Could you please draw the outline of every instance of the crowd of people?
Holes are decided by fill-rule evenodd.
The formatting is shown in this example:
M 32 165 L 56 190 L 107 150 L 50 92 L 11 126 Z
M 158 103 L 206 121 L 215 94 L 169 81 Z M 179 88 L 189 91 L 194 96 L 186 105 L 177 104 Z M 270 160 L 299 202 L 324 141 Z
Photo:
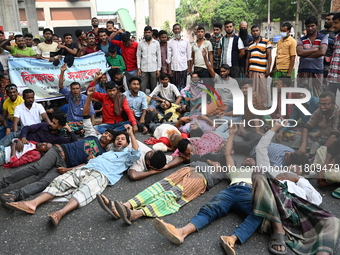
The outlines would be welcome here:
M 207 34 L 203 26 L 195 26 L 195 40 L 191 43 L 181 35 L 181 24 L 173 24 L 173 39 L 164 30 L 158 31 L 149 26 L 144 27 L 144 38 L 137 43 L 128 31 L 115 28 L 113 21 L 108 21 L 105 28 L 99 28 L 98 18 L 92 18 L 92 30 L 87 32 L 77 29 L 75 33 L 77 41 L 73 43 L 72 34 L 67 33 L 61 38 L 48 28 L 43 29 L 44 42 L 40 42 L 31 35 L 11 35 L 6 39 L 0 30 L 0 81 L 2 104 L 0 152 L 0 163 L 5 167 L 21 167 L 0 179 L 0 190 L 33 175 L 39 175 L 40 179 L 23 187 L 0 194 L 0 201 L 5 208 L 35 215 L 39 205 L 57 197 L 65 197 L 69 201 L 63 208 L 48 215 L 56 227 L 67 213 L 96 199 L 102 209 L 115 219 L 121 219 L 128 224 L 142 217 L 154 217 L 154 228 L 176 245 L 183 243 L 186 237 L 233 210 L 248 216 L 230 235 L 219 237 L 226 254 L 236 254 L 234 247 L 237 242 L 244 243 L 259 227 L 263 233 L 271 233 L 269 251 L 273 254 L 286 254 L 288 246 L 297 254 L 333 254 L 339 233 L 339 219 L 320 207 L 322 197 L 305 176 L 314 174 L 318 185 L 323 186 L 340 182 L 340 131 L 339 126 L 340 110 L 336 102 L 336 94 L 339 86 L 340 13 L 328 13 L 324 29 L 320 30 L 317 17 L 310 17 L 305 20 L 306 34 L 296 40 L 291 35 L 292 24 L 286 22 L 282 23 L 276 54 L 272 55 L 272 42 L 262 37 L 260 26 L 252 25 L 249 34 L 247 22 L 240 23 L 238 35 L 231 20 L 213 24 L 213 35 Z M 42 104 L 35 102 L 35 90 L 25 89 L 20 96 L 17 85 L 10 82 L 7 59 L 11 57 L 45 59 L 60 67 L 59 92 L 65 98 Z M 105 73 L 97 71 L 83 94 L 79 83 L 64 84 L 64 72 L 73 65 L 74 59 L 98 51 L 104 52 L 110 69 Z M 111 200 L 102 194 L 106 187 L 116 184 L 125 171 L 131 180 L 137 181 L 183 164 L 181 168 L 139 193 L 128 201 Z M 181 229 L 158 218 L 174 213 L 225 178 L 230 180 L 229 186 L 214 197 Z M 283 99 L 305 99 L 306 93 L 288 92 L 295 85 L 311 93 L 311 98 L 302 104 L 312 115 L 308 115 L 296 105 L 282 104 Z M 240 88 L 244 97 L 243 101 L 233 101 L 233 88 Z M 271 105 L 267 83 L 269 75 L 273 78 L 272 100 L 278 103 Z M 143 142 L 136 139 L 136 132 L 153 135 Z M 244 105 L 244 115 L 234 115 L 237 105 Z M 271 113 L 264 116 L 253 113 L 252 109 L 264 111 L 270 109 Z M 246 156 L 240 165 L 235 161 L 234 153 Z M 340 187 L 331 193 L 334 198 L 340 198 Z M 281 140 L 291 141 L 292 147 L 281 144 Z M 295 71 L 295 62 L 299 55 L 299 68 Z M 271 126 L 261 125 L 270 119 Z M 39 193 L 34 199 L 24 200 Z M 209 102 L 204 106 L 204 96 Z

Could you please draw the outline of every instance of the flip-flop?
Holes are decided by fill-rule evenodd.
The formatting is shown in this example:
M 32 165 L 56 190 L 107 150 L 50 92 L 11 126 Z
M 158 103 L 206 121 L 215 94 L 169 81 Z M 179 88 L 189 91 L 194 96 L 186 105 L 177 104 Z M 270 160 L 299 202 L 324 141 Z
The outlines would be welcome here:
M 5 206 L 10 209 L 13 210 L 23 212 L 30 214 L 34 214 L 36 212 L 34 211 L 27 206 L 23 201 L 19 201 L 21 202 L 12 202 L 10 203 L 6 202 Z
M 48 215 L 48 216 L 51 220 L 54 225 L 57 226 L 58 226 L 59 223 L 62 217 L 60 214 L 61 213 L 55 212 L 53 212 Z
M 179 244 L 183 243 L 184 240 L 180 239 L 181 238 L 176 235 L 176 230 L 175 226 L 172 225 L 164 222 L 164 221 L 157 218 L 155 218 L 153 222 L 153 224 L 158 233 L 162 235 L 168 239 L 173 243 L 175 244 Z
M 269 246 L 268 248 L 271 253 L 277 255 L 283 255 L 287 253 L 287 246 L 285 242 L 285 235 L 281 233 L 273 233 L 270 238 Z M 274 245 L 279 246 L 283 246 L 285 247 L 285 251 L 278 251 L 273 248 Z
M 108 199 L 109 203 L 108 205 L 105 203 L 103 198 L 101 194 L 97 194 L 96 197 L 98 202 L 102 209 L 110 215 L 116 220 L 119 218 L 118 216 L 114 214 L 113 209 L 116 210 L 116 208 L 112 206 L 112 201 Z
M 332 192 L 332 196 L 335 198 L 340 199 L 340 187 L 336 189 Z
M 220 236 L 221 243 L 223 248 L 225 251 L 227 255 L 236 255 L 236 253 L 234 249 L 234 245 L 229 244 L 229 239 L 231 243 L 233 241 L 231 237 L 227 236 Z
M 119 214 L 121 219 L 126 223 L 130 225 L 132 224 L 131 221 L 131 210 L 124 205 L 119 203 L 118 201 L 114 201 L 114 204 Z

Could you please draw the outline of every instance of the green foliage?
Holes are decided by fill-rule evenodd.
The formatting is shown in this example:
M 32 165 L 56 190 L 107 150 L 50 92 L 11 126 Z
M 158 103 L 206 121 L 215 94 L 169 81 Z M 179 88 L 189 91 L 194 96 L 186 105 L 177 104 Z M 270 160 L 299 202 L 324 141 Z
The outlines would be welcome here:
M 169 37 L 173 37 L 173 33 L 172 28 L 170 25 L 168 19 L 166 22 L 165 20 L 163 27 L 162 25 L 161 30 L 165 30 L 167 33 Z
M 149 23 L 149 16 L 147 17 L 145 17 L 145 23 L 148 27 Z

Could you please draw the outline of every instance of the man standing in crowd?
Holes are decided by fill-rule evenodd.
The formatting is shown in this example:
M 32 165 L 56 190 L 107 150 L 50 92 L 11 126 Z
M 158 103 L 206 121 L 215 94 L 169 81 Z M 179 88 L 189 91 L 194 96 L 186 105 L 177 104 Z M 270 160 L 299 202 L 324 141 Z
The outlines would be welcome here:
M 211 64 L 214 64 L 213 54 L 213 50 L 211 42 L 205 39 L 205 31 L 204 27 L 200 26 L 199 25 L 196 32 L 196 36 L 197 40 L 193 43 L 192 48 L 192 59 L 191 63 L 189 67 L 189 72 L 192 73 L 192 63 L 194 67 L 194 73 L 198 74 L 201 79 L 202 77 L 205 84 L 209 84 L 210 86 L 210 82 L 209 79 L 204 79 L 204 78 L 208 78 L 210 77 L 209 72 L 206 65 L 205 64 L 202 54 L 202 50 L 205 49 L 208 53 L 208 58 Z
M 168 65 L 166 61 L 167 59 L 167 48 L 168 36 L 166 31 L 164 30 L 160 30 L 158 34 L 159 36 L 160 43 L 161 61 L 161 73 L 168 73 Z
M 33 44 L 33 35 L 29 33 L 28 33 L 24 34 L 24 36 L 25 42 L 27 47 L 32 48 Z
M 53 42 L 52 39 L 53 32 L 51 29 L 47 28 L 46 27 L 43 31 L 43 36 L 45 40 L 45 41 L 38 44 L 37 49 L 37 58 L 40 57 L 46 59 L 47 59 L 51 62 L 52 62 L 58 58 L 57 54 L 59 50 L 58 43 Z
M 108 38 L 105 30 L 99 30 L 98 34 L 99 34 L 98 50 L 100 50 L 104 52 L 106 57 L 110 56 L 109 55 L 109 47 L 112 46 L 112 45 Z
M 9 36 L 7 40 L 3 41 L 0 46 L 11 53 L 12 56 L 17 57 L 30 57 L 34 56 L 35 58 L 35 54 L 32 48 L 27 47 L 23 35 L 19 34 L 15 35 L 13 34 Z M 17 46 L 8 46 L 8 45 L 14 38 Z
M 99 30 L 99 20 L 95 17 L 94 16 L 91 20 L 91 24 L 93 28 L 92 30 L 87 32 L 86 35 L 87 38 L 89 34 L 94 34 L 95 38 L 96 45 L 97 44 L 99 43 L 99 31 L 102 29 L 106 30 L 104 29 L 106 28 L 100 28 Z
M 317 32 L 318 28 L 318 19 L 313 16 L 307 18 L 305 22 L 307 33 L 307 35 L 302 37 L 298 39 L 297 50 L 297 54 L 300 58 L 298 73 L 298 83 L 302 83 L 307 81 L 309 85 L 311 90 L 311 94 L 317 97 L 322 93 L 323 72 L 324 68 L 324 56 L 326 53 L 328 45 L 328 35 L 323 35 Z
M 168 71 L 169 76 L 172 77 L 171 82 L 176 85 L 179 90 L 180 90 L 186 86 L 187 77 L 187 73 L 192 71 L 187 69 L 190 65 L 191 57 L 191 47 L 189 41 L 181 36 L 181 27 L 177 22 L 173 27 L 174 38 L 168 41 L 168 49 L 167 62 L 169 66 Z
M 75 31 L 75 35 L 77 39 L 78 49 L 83 48 L 87 46 L 86 34 L 85 33 L 83 30 L 78 29 L 76 30 Z
M 222 32 L 222 24 L 218 22 L 213 24 L 213 28 L 214 34 L 211 38 L 210 41 L 212 45 L 213 51 L 213 58 L 214 62 L 212 63 L 214 68 L 215 73 L 219 74 L 219 69 L 221 61 L 221 57 L 218 52 L 218 46 L 220 42 L 220 39 L 223 37 Z
M 268 99 L 267 78 L 270 73 L 271 65 L 271 53 L 272 47 L 269 40 L 265 39 L 260 36 L 261 32 L 260 28 L 255 24 L 251 29 L 251 33 L 254 39 L 253 41 L 249 43 L 245 69 L 245 76 L 253 79 L 254 91 L 256 91 L 261 98 L 265 106 L 268 106 Z
M 320 33 L 326 35 L 328 35 L 328 47 L 326 53 L 324 57 L 324 78 L 323 83 L 325 87 L 327 85 L 327 81 L 326 80 L 330 66 L 330 63 L 332 59 L 333 50 L 335 37 L 336 35 L 334 31 L 333 24 L 333 17 L 335 13 L 328 13 L 325 19 L 324 29 L 320 30 Z
M 277 51 L 273 66 L 273 68 L 271 72 L 271 76 L 275 79 L 283 75 L 291 76 L 293 80 L 295 77 L 295 73 L 294 69 L 296 53 L 296 40 L 290 36 L 290 33 L 292 26 L 290 23 L 286 22 L 282 24 L 280 32 L 281 38 L 277 44 Z
M 234 34 L 234 23 L 228 20 L 224 22 L 224 27 L 226 34 L 220 41 L 219 48 L 219 54 L 221 57 L 221 65 L 226 64 L 230 66 L 230 76 L 235 79 L 239 78 L 240 74 L 239 69 L 239 59 L 240 59 L 245 55 L 245 51 L 243 43 L 240 37 Z
M 159 77 L 161 68 L 161 59 L 160 46 L 159 42 L 152 38 L 152 27 L 147 25 L 144 29 L 144 39 L 139 42 L 137 50 L 137 57 L 138 77 L 141 77 L 141 91 L 146 92 L 147 84 L 150 84 L 150 91 L 153 91 L 157 84 L 157 78 Z
M 138 43 L 136 42 L 132 42 L 130 36 L 132 35 L 128 32 L 125 32 L 125 31 L 121 29 L 115 32 L 114 32 L 110 35 L 110 39 L 111 43 L 121 48 L 122 52 L 122 56 L 126 65 L 126 70 L 125 74 L 127 78 L 128 79 L 134 76 L 137 76 L 137 70 L 138 72 L 137 63 L 137 58 L 136 54 L 137 54 Z M 121 35 L 121 41 L 115 39 L 117 35 Z
M 78 57 L 92 53 L 99 51 L 97 47 L 95 35 L 90 33 L 91 34 L 87 34 L 87 46 L 84 48 L 83 46 L 78 52 Z
M 248 26 L 247 22 L 241 22 L 239 26 L 239 35 L 244 45 L 245 53 L 244 57 L 240 58 L 239 61 L 240 74 L 240 78 L 244 78 L 245 76 L 245 68 L 247 55 L 248 47 L 249 43 L 255 39 L 250 35 L 248 33 Z
M 340 54 L 340 40 L 339 36 L 340 30 L 340 14 L 336 13 L 333 17 L 333 21 L 334 33 L 338 34 L 335 38 L 334 43 L 333 55 L 332 56 L 329 70 L 328 75 L 328 80 L 329 84 L 326 88 L 327 91 L 332 91 L 336 96 L 337 90 L 340 90 L 340 81 L 339 70 L 339 66 L 340 60 L 339 62 Z

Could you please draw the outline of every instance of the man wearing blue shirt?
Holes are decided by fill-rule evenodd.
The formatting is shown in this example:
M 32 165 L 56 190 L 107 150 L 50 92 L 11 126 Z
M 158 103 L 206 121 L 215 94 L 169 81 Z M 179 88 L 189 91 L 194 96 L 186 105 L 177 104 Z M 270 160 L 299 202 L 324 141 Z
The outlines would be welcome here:
M 61 68 L 60 76 L 59 81 L 59 92 L 64 95 L 69 104 L 68 110 L 67 113 L 67 121 L 70 122 L 79 122 L 83 121 L 83 111 L 84 105 L 86 101 L 87 96 L 80 93 L 81 92 L 80 88 L 80 84 L 77 82 L 73 82 L 70 84 L 71 92 L 63 85 L 64 79 L 64 74 L 67 68 L 67 64 L 64 64 Z M 93 124 L 94 122 L 95 112 L 91 103 L 90 110 L 91 120 Z
M 146 96 L 146 94 L 140 90 L 141 79 L 137 77 L 132 77 L 129 81 L 129 90 L 125 92 L 124 93 L 128 102 L 130 108 L 134 113 L 137 122 L 138 130 L 144 134 L 148 131 L 148 128 L 144 125 L 148 125 L 155 117 L 156 113 L 152 111 L 148 112 L 147 110 L 148 106 Z
M 101 194 L 108 185 L 113 185 L 120 180 L 123 174 L 134 162 L 140 158 L 141 154 L 137 141 L 134 136 L 133 130 L 130 125 L 125 125 L 126 132 L 121 131 L 117 132 L 114 138 L 114 145 L 111 150 L 97 157 L 92 157 L 86 166 L 77 167 L 54 179 L 50 185 L 36 198 L 32 200 L 23 202 L 23 201 L 18 202 L 6 203 L 7 207 L 14 210 L 25 212 L 29 214 L 34 214 L 37 206 L 52 199 L 57 196 L 64 196 L 70 200 L 61 210 L 50 213 L 49 217 L 56 227 L 64 215 L 69 212 L 79 207 L 85 206 L 95 199 L 97 194 Z M 132 150 L 127 149 L 131 137 Z M 93 90 L 88 92 L 93 93 Z

